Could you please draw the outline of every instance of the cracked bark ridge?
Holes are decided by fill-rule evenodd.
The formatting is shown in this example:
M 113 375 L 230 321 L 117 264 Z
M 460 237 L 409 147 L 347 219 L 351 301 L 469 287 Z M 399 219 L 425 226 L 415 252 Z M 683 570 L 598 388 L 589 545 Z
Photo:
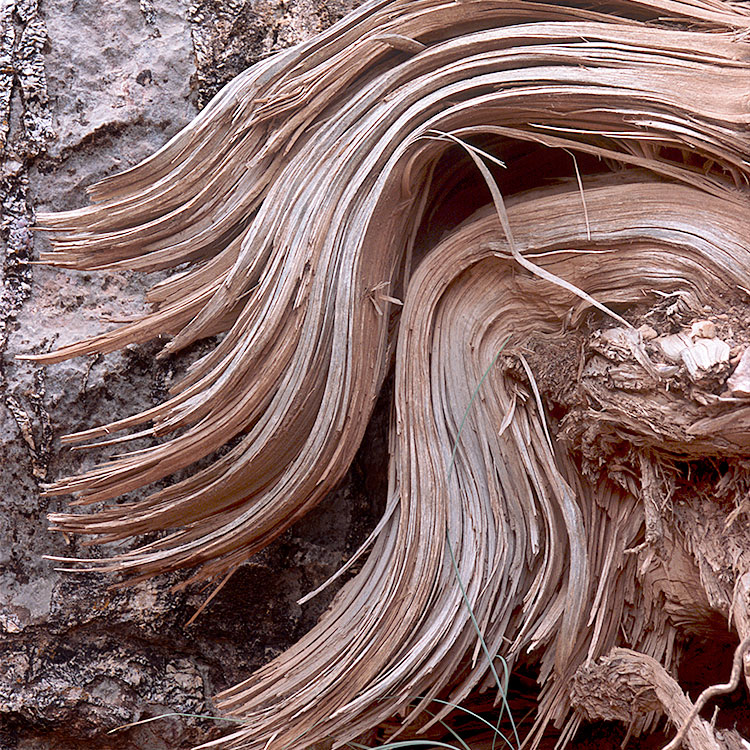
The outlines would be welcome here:
M 36 0 L 4 3 L 0 15 L 0 153 L 2 157 L 0 165 L 0 237 L 5 247 L 2 271 L 2 291 L 0 295 L 0 350 L 4 350 L 7 340 L 7 326 L 17 313 L 31 290 L 29 262 L 33 245 L 30 228 L 33 219 L 28 200 L 29 179 L 28 174 L 29 164 L 44 150 L 51 135 L 43 51 L 47 38 L 46 27 Z M 22 112 L 11 134 L 12 117 L 11 103 L 15 91 L 20 100 Z

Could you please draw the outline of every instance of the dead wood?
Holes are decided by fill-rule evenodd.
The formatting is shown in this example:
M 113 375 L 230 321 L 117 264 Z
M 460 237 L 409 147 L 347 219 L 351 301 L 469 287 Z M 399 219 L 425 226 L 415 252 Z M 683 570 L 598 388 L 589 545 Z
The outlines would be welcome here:
M 91 570 L 124 572 L 136 578 L 189 566 L 204 578 L 234 569 L 303 515 L 336 484 L 350 465 L 394 354 L 396 377 L 388 507 L 362 571 L 346 585 L 323 620 L 293 648 L 220 697 L 222 707 L 245 725 L 215 745 L 258 749 L 296 747 L 332 737 L 339 745 L 400 712 L 411 722 L 439 695 L 458 703 L 489 678 L 487 654 L 539 662 L 542 690 L 534 738 L 552 720 L 571 737 L 581 719 L 570 712 L 569 684 L 580 665 L 623 645 L 638 651 L 649 670 L 638 677 L 665 707 L 668 673 L 679 657 L 678 630 L 697 632 L 718 613 L 744 634 L 748 607 L 734 593 L 750 566 L 746 519 L 740 510 L 729 533 L 723 523 L 747 490 L 750 414 L 737 365 L 750 346 L 750 329 L 727 315 L 744 307 L 750 285 L 749 140 L 750 15 L 744 5 L 714 0 L 614 1 L 604 10 L 523 0 L 371 0 L 326 33 L 259 63 L 230 83 L 187 128 L 144 163 L 91 189 L 92 206 L 38 218 L 53 240 L 50 264 L 81 269 L 129 268 L 147 271 L 190 264 L 152 289 L 154 312 L 131 324 L 35 359 L 50 363 L 172 333 L 165 355 L 208 335 L 223 334 L 213 350 L 193 366 L 166 401 L 151 410 L 68 437 L 68 444 L 107 437 L 134 428 L 166 439 L 49 486 L 48 494 L 74 493 L 80 506 L 108 500 L 195 464 L 236 437 L 236 445 L 206 468 L 144 498 L 89 512 L 53 514 L 53 528 L 110 541 L 157 531 L 157 540 L 108 559 L 74 561 Z
M 672 725 L 678 727 L 678 733 L 663 750 L 676 750 L 683 744 L 692 750 L 738 750 L 743 747 L 740 735 L 735 731 L 717 732 L 709 722 L 698 717 L 698 713 L 708 700 L 737 688 L 741 671 L 742 660 L 750 641 L 746 639 L 736 651 L 731 679 L 726 685 L 717 685 L 706 689 L 694 705 L 686 696 L 678 684 L 657 661 L 643 654 L 628 649 L 616 648 L 597 663 L 583 666 L 577 671 L 572 684 L 571 697 L 574 706 L 588 718 L 623 721 L 637 734 L 653 721 L 654 714 L 665 714 Z

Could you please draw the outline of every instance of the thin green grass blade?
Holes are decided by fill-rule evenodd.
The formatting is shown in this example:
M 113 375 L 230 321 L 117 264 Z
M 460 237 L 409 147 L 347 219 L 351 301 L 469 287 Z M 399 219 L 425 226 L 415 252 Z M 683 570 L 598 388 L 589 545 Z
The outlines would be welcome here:
M 507 712 L 513 731 L 516 747 L 520 749 L 520 741 L 516 726 L 507 699 L 507 691 L 503 686 L 495 667 L 494 662 L 483 636 L 467 595 L 465 587 L 458 568 L 450 536 L 446 534 L 447 544 L 452 564 L 462 596 L 488 662 L 502 699 L 503 709 Z M 473 392 L 469 403 L 463 415 L 452 451 L 447 476 L 449 483 L 453 472 L 458 446 L 468 415 L 484 382 L 510 339 L 510 334 L 505 340 L 483 374 Z M 503 715 L 501 710 L 496 731 L 493 737 L 493 750 L 497 735 L 501 736 L 513 750 L 515 750 L 513 745 L 499 730 L 499 724 Z
M 177 717 L 206 719 L 241 724 L 246 724 L 245 720 L 229 717 L 224 717 L 215 715 L 184 712 L 168 712 L 166 713 L 118 726 L 108 730 L 107 734 L 113 734 L 117 732 L 137 726 L 144 725 L 156 721 L 168 718 Z

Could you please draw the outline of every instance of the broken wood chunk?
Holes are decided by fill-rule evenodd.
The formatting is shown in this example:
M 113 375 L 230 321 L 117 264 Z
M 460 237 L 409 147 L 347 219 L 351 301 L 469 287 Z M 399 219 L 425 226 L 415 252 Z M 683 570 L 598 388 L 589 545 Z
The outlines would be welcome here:
M 742 354 L 739 362 L 726 384 L 732 396 L 739 397 L 750 397 L 750 346 Z

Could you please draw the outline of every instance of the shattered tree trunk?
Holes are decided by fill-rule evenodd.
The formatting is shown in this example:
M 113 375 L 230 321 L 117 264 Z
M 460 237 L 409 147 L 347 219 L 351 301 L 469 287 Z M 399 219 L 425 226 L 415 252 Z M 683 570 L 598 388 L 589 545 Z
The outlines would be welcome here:
M 710 634 L 735 643 L 750 632 L 748 490 L 750 367 L 748 169 L 749 14 L 742 6 L 721 2 L 615 2 L 604 12 L 581 7 L 494 0 L 370 0 L 358 11 L 298 48 L 265 59 L 232 81 L 192 123 L 141 165 L 91 188 L 92 207 L 37 217 L 54 242 L 41 259 L 59 268 L 151 271 L 162 274 L 146 295 L 154 311 L 117 329 L 43 353 L 29 341 L 28 360 L 48 364 L 85 354 L 101 355 L 169 334 L 159 358 L 192 351 L 194 361 L 155 404 L 102 427 L 85 425 L 66 444 L 95 442 L 113 457 L 51 484 L 48 496 L 75 493 L 78 507 L 50 515 L 56 531 L 99 536 L 103 554 L 57 558 L 90 571 L 125 573 L 132 584 L 160 574 L 223 583 L 337 487 L 352 463 L 387 374 L 394 369 L 387 508 L 366 560 L 317 625 L 295 645 L 219 697 L 219 709 L 243 723 L 216 746 L 265 749 L 353 739 L 398 715 L 427 733 L 455 704 L 493 683 L 490 654 L 521 670 L 533 665 L 541 689 L 529 742 L 541 742 L 552 725 L 571 740 L 585 717 L 624 721 L 633 735 L 651 731 L 665 714 L 690 748 L 740 747 L 737 730 L 718 731 L 698 717 L 675 677 L 690 638 Z M 731 688 L 741 681 L 744 651 L 737 651 Z M 113 504 L 112 499 L 154 483 L 153 491 Z M 109 546 L 146 533 L 135 546 Z

